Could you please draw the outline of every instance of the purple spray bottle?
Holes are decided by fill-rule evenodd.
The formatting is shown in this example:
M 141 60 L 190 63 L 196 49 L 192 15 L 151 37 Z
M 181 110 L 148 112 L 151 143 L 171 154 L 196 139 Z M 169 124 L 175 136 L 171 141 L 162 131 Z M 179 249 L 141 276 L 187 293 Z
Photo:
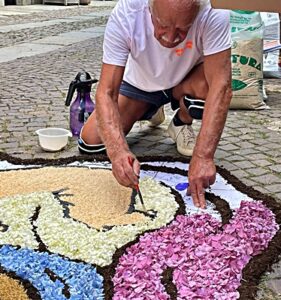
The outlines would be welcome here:
M 70 127 L 71 131 L 74 136 L 79 136 L 82 128 L 87 119 L 93 111 L 95 109 L 95 105 L 90 96 L 92 84 L 97 82 L 99 80 L 91 79 L 89 72 L 82 71 L 77 74 L 74 80 L 70 83 L 65 103 L 66 106 L 70 106 L 75 90 L 77 89 L 77 94 L 76 98 L 72 104 L 70 108 Z

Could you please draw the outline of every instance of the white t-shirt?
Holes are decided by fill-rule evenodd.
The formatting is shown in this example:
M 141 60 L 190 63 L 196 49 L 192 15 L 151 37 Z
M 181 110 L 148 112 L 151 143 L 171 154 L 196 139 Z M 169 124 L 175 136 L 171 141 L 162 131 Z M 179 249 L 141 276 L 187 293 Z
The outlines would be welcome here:
M 148 0 L 119 0 L 110 17 L 106 28 L 103 49 L 103 63 L 121 66 L 126 66 L 123 79 L 132 85 L 142 90 L 149 92 L 163 90 L 173 87 L 180 83 L 193 67 L 204 60 L 204 56 L 220 52 L 231 47 L 231 41 L 229 23 L 229 11 L 213 9 L 208 5 L 200 10 L 184 41 L 175 48 L 165 48 L 154 38 L 154 30 L 149 9 Z

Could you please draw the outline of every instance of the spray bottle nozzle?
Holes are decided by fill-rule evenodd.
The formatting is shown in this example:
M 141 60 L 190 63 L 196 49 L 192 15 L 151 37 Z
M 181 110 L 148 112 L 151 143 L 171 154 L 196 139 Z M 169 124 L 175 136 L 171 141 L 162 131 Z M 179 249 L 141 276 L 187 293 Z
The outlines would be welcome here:
M 70 83 L 66 99 L 65 104 L 66 106 L 70 106 L 71 101 L 73 97 L 74 93 L 76 89 L 81 92 L 83 91 L 88 92 L 92 91 L 91 90 L 91 85 L 99 81 L 96 79 L 91 79 L 91 77 L 89 73 L 87 72 L 80 72 L 76 75 L 75 80 L 74 80 Z

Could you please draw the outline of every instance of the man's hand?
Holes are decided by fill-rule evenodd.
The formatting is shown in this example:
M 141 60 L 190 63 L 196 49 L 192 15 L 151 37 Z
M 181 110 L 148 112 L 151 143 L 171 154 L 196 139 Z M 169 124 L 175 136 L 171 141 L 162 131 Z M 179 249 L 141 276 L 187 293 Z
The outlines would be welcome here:
M 204 159 L 197 156 L 193 156 L 190 165 L 188 173 L 189 183 L 189 187 L 187 193 L 192 196 L 193 202 L 196 207 L 206 208 L 205 189 L 207 188 L 215 182 L 216 172 L 216 168 L 213 159 Z
M 135 188 L 135 187 L 138 183 L 139 174 L 140 170 L 140 164 L 139 162 L 134 155 L 134 154 L 129 151 L 124 149 L 125 150 L 117 151 L 114 154 L 110 155 L 110 159 L 112 164 L 112 172 L 116 179 L 119 183 L 120 184 L 127 187 Z

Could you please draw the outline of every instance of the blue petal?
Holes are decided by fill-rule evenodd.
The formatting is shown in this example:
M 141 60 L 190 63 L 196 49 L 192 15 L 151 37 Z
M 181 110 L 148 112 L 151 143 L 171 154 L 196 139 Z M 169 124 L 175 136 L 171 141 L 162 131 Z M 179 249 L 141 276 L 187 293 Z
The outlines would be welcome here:
M 11 246 L 4 245 L 0 249 L 0 265 L 6 270 L 15 272 L 21 278 L 30 281 L 39 292 L 43 300 L 66 300 L 66 298 L 63 294 L 64 285 L 60 278 L 69 286 L 70 300 L 80 300 L 89 299 L 93 300 L 98 299 L 104 299 L 103 292 L 103 280 L 102 276 L 98 274 L 96 269 L 93 266 L 82 263 L 73 262 L 54 254 L 42 253 L 27 249 L 17 249 Z M 53 282 L 51 279 L 45 272 L 46 267 L 49 269 L 59 278 Z
M 179 183 L 174 187 L 179 191 L 183 191 L 187 189 L 189 185 L 189 183 L 183 182 L 184 183 Z

